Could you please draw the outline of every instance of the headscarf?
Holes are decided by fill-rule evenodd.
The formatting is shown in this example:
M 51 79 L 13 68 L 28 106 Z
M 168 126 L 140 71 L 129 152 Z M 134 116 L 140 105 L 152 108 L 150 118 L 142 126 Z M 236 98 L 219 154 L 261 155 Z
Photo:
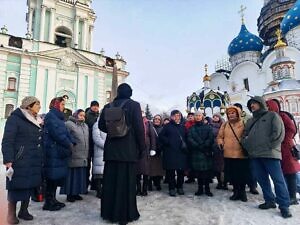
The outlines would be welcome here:
M 64 102 L 64 98 L 62 97 L 55 97 L 57 98 L 53 98 L 50 103 L 49 105 L 49 109 L 53 109 L 54 108 L 58 110 L 58 111 L 62 111 L 60 109 L 60 105 L 63 100 Z

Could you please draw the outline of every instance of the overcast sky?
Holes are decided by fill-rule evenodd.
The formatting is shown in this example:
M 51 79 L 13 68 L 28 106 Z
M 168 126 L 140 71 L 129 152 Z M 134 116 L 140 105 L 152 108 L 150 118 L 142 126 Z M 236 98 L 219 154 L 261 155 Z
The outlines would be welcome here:
M 204 72 L 204 63 L 208 64 L 210 73 L 214 72 L 215 62 L 227 55 L 227 48 L 231 40 L 238 34 L 241 24 L 241 19 L 238 13 L 241 3 L 247 7 L 245 19 L 247 28 L 257 35 L 257 19 L 263 4 L 263 0 L 155 0 L 93 0 L 92 6 L 97 16 L 95 27 L 93 51 L 98 52 L 104 47 L 107 56 L 114 56 L 118 50 L 127 62 L 127 70 L 131 73 L 127 81 L 132 86 L 134 94 L 133 98 L 144 103 L 148 103 L 154 114 L 158 110 L 168 110 L 175 107 L 185 110 L 186 97 L 203 86 L 202 79 Z M 26 30 L 25 16 L 27 9 L 25 0 L 0 0 L 0 26 L 6 24 L 11 35 L 25 36 Z

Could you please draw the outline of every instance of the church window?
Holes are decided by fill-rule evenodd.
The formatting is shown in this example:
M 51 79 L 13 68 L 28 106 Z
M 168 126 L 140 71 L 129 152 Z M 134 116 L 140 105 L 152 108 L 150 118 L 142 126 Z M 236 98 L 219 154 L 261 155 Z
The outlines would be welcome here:
M 11 91 L 15 91 L 16 89 L 16 78 L 10 77 L 8 79 L 8 85 L 7 90 Z
M 5 109 L 5 119 L 7 119 L 10 115 L 12 112 L 14 108 L 14 105 L 10 104 L 6 104 Z
M 12 47 L 18 48 L 22 48 L 22 44 L 23 44 L 22 38 L 11 36 L 9 39 L 9 43 L 8 45 Z
M 111 91 L 106 91 L 106 101 L 108 104 L 111 100 Z
M 55 30 L 55 44 L 60 46 L 61 47 L 70 47 L 71 45 L 72 37 L 72 33 L 67 27 L 61 26 Z
M 244 86 L 244 87 L 247 91 L 251 90 L 249 88 L 249 83 L 248 78 L 247 78 L 243 80 Z

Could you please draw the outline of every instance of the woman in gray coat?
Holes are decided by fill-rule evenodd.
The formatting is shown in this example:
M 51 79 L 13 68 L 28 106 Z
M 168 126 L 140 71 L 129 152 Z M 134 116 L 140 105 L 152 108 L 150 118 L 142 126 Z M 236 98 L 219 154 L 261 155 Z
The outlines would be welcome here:
M 99 129 L 98 125 L 99 117 L 97 121 L 93 126 L 92 132 L 92 136 L 94 144 L 94 152 L 93 163 L 93 167 L 92 171 L 96 186 L 97 195 L 95 195 L 99 198 L 101 198 L 102 188 L 103 179 L 104 163 L 103 159 L 104 149 L 104 145 L 106 138 L 107 134 L 103 132 Z
M 83 109 L 78 109 L 69 119 L 66 123 L 66 127 L 75 140 L 76 144 L 72 150 L 72 155 L 69 161 L 69 169 L 67 178 L 65 184 L 62 188 L 60 194 L 67 194 L 67 201 L 72 202 L 76 200 L 82 200 L 82 197 L 78 194 L 83 194 L 87 192 L 86 174 L 87 162 L 89 147 L 89 131 L 88 126 L 84 123 L 85 117 L 85 113 Z

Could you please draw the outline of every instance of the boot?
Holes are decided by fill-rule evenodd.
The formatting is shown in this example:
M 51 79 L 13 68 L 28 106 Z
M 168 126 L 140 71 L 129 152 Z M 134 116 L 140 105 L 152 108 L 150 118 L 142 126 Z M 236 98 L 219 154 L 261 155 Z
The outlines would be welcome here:
M 97 198 L 101 199 L 102 191 L 102 180 L 101 179 L 97 179 L 96 182 L 97 188 L 96 192 L 96 196 Z
M 198 189 L 196 193 L 194 194 L 197 196 L 199 196 L 203 194 L 204 193 L 203 190 L 203 186 L 202 185 L 198 185 Z
M 141 184 L 140 179 L 137 179 L 137 189 L 136 194 L 137 196 L 141 196 L 142 194 L 141 188 Z
M 75 202 L 76 200 L 75 196 L 73 195 L 67 195 L 67 201 L 70 202 Z
M 152 176 L 149 180 L 148 187 L 148 191 L 153 191 L 153 180 Z
M 157 191 L 159 191 L 163 188 L 161 188 L 161 183 L 160 185 L 161 181 L 161 178 L 158 176 L 157 176 L 153 178 L 154 186 L 155 186 Z
M 250 193 L 254 195 L 258 195 L 259 193 L 257 190 L 256 186 L 255 185 L 251 185 L 250 188 Z
M 210 190 L 209 183 L 209 182 L 207 179 L 205 186 L 205 194 L 210 197 L 214 196 L 213 195 Z
M 143 183 L 142 192 L 142 196 L 147 196 L 148 194 L 147 189 L 148 191 L 148 176 L 147 175 L 143 175 Z
M 7 222 L 9 224 L 18 224 L 19 222 L 18 218 L 16 216 L 16 202 L 8 202 L 8 207 Z
M 234 190 L 233 188 L 233 194 L 229 199 L 233 201 L 239 200 L 240 198 L 240 189 L 238 185 L 234 184 L 233 185 Z
M 245 185 L 242 185 L 239 190 L 239 196 L 241 201 L 243 202 L 247 202 L 248 198 L 247 200 L 247 197 L 245 189 Z
M 274 202 L 266 202 L 261 204 L 257 207 L 260 209 L 263 209 L 264 210 L 272 208 L 276 208 L 276 203 Z
M 53 182 L 49 181 L 48 180 L 45 192 L 45 201 L 43 206 L 43 210 L 56 211 L 61 209 L 61 208 L 56 202 L 54 197 L 56 193 L 56 187 L 51 183 Z
M 288 218 L 292 217 L 292 215 L 289 210 L 288 208 L 283 208 L 281 209 L 280 210 L 281 214 L 283 218 Z
M 21 202 L 21 206 L 19 211 L 18 216 L 20 219 L 26 220 L 30 221 L 28 220 L 33 220 L 33 216 L 30 214 L 29 214 L 28 210 L 29 200 L 25 201 L 23 201 Z

